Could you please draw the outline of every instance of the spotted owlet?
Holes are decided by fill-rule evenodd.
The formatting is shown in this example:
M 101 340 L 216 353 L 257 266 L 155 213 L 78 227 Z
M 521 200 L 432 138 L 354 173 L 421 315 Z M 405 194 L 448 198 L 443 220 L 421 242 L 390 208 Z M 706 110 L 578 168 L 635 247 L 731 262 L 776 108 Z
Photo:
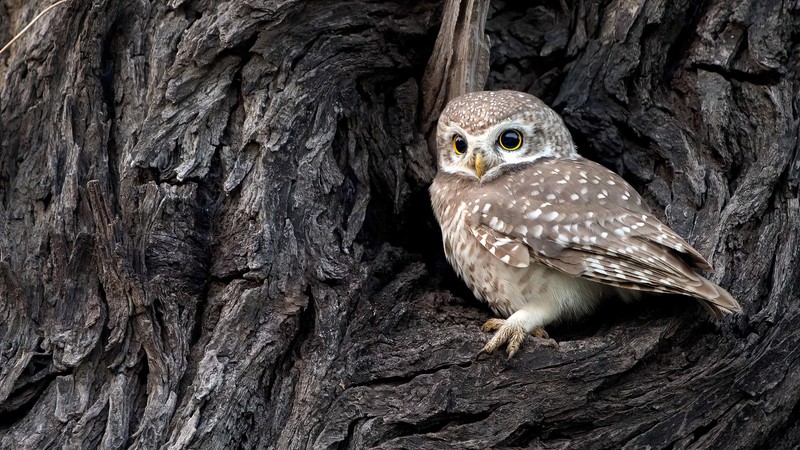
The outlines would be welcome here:
M 438 173 L 430 189 L 434 213 L 441 227 L 446 258 L 478 298 L 488 302 L 494 312 L 506 319 L 491 319 L 484 324 L 483 331 L 497 331 L 482 351 L 490 352 L 505 344 L 510 358 L 517 351 L 527 332 L 546 338 L 544 326 L 568 318 L 575 318 L 591 312 L 601 299 L 612 295 L 630 301 L 641 291 L 678 294 L 695 297 L 715 317 L 742 310 L 727 291 L 697 274 L 693 269 L 712 270 L 707 261 L 682 238 L 652 215 L 635 190 L 617 174 L 578 155 L 571 136 L 560 116 L 533 95 L 511 91 L 469 93 L 450 102 L 442 112 L 437 128 Z

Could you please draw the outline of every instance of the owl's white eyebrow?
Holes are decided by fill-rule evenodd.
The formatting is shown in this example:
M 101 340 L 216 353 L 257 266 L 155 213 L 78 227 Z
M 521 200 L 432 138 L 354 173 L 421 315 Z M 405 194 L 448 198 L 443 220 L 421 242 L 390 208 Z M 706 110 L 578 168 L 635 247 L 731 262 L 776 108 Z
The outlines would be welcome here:
M 465 130 L 460 127 L 456 125 L 449 125 L 443 130 L 445 134 L 451 135 L 456 134 L 461 135 L 461 136 L 466 138 L 471 135 L 465 131 Z
M 443 131 L 446 135 L 452 135 L 457 134 L 465 138 L 469 143 L 483 143 L 488 140 L 492 141 L 510 126 L 521 131 L 524 136 L 529 136 L 534 133 L 535 127 L 515 119 L 509 118 L 490 126 L 488 126 L 484 132 L 477 134 L 471 134 L 467 132 L 462 128 L 454 124 L 450 124 L 446 126 Z

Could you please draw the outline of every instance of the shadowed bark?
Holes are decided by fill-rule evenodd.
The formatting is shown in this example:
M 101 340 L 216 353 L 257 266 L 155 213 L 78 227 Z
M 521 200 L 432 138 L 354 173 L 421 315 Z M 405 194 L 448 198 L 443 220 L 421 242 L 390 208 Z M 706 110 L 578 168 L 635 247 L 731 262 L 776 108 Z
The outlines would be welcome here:
M 715 324 L 690 299 L 647 297 L 636 306 L 611 302 L 589 320 L 548 329 L 559 345 L 530 338 L 511 362 L 498 354 L 474 358 L 488 338 L 478 328 L 492 314 L 469 294 L 445 262 L 426 190 L 436 171 L 423 131 L 440 102 L 423 103 L 423 80 L 444 16 L 444 2 L 284 1 L 172 2 L 69 1 L 44 17 L 0 59 L 0 448 L 425 448 L 795 448 L 800 442 L 800 160 L 798 148 L 800 97 L 800 4 L 776 1 L 590 1 L 491 2 L 485 29 L 491 46 L 488 89 L 520 89 L 539 96 L 563 115 L 583 154 L 619 172 L 642 193 L 658 215 L 709 258 L 716 271 L 711 277 L 738 298 L 746 313 Z M 0 43 L 10 40 L 43 6 L 14 0 L 0 3 Z M 479 80 L 482 72 L 479 66 L 462 65 L 461 79 Z M 426 95 L 438 95 L 447 83 L 426 84 Z

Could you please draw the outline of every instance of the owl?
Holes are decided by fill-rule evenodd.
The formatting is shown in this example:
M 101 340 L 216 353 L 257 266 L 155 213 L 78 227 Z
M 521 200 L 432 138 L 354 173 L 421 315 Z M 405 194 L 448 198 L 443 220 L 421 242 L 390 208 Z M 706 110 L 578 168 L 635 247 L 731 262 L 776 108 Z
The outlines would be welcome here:
M 570 133 L 559 115 L 534 96 L 516 91 L 471 92 L 451 101 L 439 117 L 437 132 L 438 172 L 430 188 L 433 211 L 441 228 L 445 257 L 479 300 L 487 301 L 493 312 L 502 317 L 488 320 L 482 327 L 484 332 L 497 331 L 481 351 L 489 353 L 505 344 L 509 358 L 517 352 L 526 334 L 547 338 L 543 326 L 589 314 L 602 299 L 615 296 L 626 301 L 635 300 L 641 292 L 669 293 L 695 297 L 712 316 L 741 312 L 741 307 L 728 292 L 694 271 L 712 271 L 708 262 L 680 236 L 653 216 L 638 193 L 616 173 L 578 155 Z

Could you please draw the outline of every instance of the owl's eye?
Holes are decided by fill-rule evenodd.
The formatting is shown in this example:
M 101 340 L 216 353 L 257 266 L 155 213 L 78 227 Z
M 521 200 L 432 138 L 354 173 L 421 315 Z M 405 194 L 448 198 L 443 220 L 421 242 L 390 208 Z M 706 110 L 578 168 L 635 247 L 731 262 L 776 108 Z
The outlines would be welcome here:
M 518 130 L 510 129 L 503 132 L 498 139 L 498 142 L 501 148 L 508 151 L 512 151 L 517 150 L 521 147 L 522 143 L 522 134 Z
M 459 135 L 454 135 L 452 139 L 453 147 L 454 150 L 457 155 L 461 155 L 466 151 L 468 147 L 467 143 L 464 138 Z

